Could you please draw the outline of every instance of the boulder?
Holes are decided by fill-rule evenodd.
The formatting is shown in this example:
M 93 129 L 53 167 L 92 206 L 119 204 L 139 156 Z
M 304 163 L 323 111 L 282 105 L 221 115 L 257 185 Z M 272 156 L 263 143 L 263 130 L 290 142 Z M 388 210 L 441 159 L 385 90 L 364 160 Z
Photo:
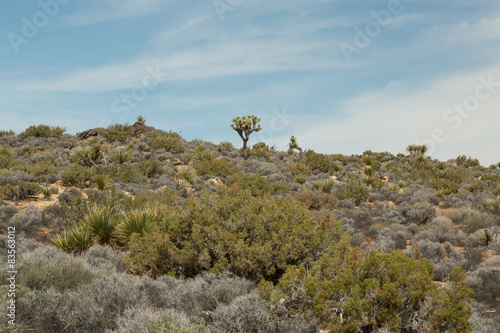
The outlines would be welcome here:
M 91 129 L 87 130 L 77 134 L 77 138 L 80 140 L 85 140 L 91 137 L 98 136 L 98 132 L 94 129 Z
M 155 128 L 150 126 L 145 125 L 144 122 L 138 121 L 137 122 L 133 124 L 134 134 L 132 134 L 136 137 L 139 137 L 151 131 L 155 130 Z

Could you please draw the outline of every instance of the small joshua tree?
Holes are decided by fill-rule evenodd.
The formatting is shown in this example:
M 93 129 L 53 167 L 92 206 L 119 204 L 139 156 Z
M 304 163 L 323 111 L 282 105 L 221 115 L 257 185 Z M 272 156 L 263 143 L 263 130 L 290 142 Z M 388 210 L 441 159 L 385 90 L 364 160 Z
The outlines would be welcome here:
M 426 145 L 410 145 L 407 147 L 407 151 L 412 155 L 425 155 L 428 149 Z
M 296 139 L 294 136 L 291 136 L 289 145 L 289 149 L 293 151 L 293 149 L 297 149 L 299 151 L 300 161 L 302 158 L 302 148 L 298 146 Z
M 244 158 L 247 159 L 247 143 L 249 139 L 250 133 L 257 132 L 261 130 L 261 125 L 257 123 L 261 120 L 254 115 L 250 115 L 246 116 L 233 118 L 231 126 L 239 135 L 243 141 L 243 148 Z

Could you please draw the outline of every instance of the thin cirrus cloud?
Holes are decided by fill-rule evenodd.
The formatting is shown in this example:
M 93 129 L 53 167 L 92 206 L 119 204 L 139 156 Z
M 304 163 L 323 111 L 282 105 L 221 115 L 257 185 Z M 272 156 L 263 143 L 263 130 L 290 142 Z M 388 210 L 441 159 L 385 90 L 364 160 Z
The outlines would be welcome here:
M 230 75 L 236 75 L 268 73 L 293 70 L 302 71 L 341 68 L 345 66 L 342 62 L 335 62 L 328 58 L 318 59 L 313 62 L 308 62 L 306 57 L 316 50 L 321 49 L 322 45 L 318 43 L 299 43 L 263 41 L 251 43 L 235 43 L 228 45 L 220 45 L 178 53 L 162 58 L 151 58 L 138 60 L 128 63 L 105 66 L 94 69 L 83 69 L 56 79 L 27 82 L 20 82 L 15 86 L 20 90 L 55 92 L 96 92 L 131 88 L 139 85 L 146 74 L 146 68 L 150 67 L 154 69 L 159 68 L 161 72 L 165 73 L 164 81 L 204 79 Z
M 144 16 L 156 12 L 166 5 L 166 2 L 159 0 L 91 0 L 85 2 L 83 8 L 77 13 L 68 14 L 64 16 L 64 22 L 70 26 L 88 26 L 108 21 L 126 19 L 140 16 Z

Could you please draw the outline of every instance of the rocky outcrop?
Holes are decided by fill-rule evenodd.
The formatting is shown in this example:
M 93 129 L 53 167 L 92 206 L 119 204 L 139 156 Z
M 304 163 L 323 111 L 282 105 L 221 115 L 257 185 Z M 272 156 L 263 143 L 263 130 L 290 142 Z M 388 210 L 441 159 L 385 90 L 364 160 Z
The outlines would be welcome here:
M 77 134 L 77 138 L 80 140 L 85 140 L 91 137 L 98 136 L 98 132 L 94 129 L 91 129 L 87 130 Z
M 144 122 L 139 121 L 135 123 L 134 123 L 132 127 L 133 127 L 134 131 L 133 135 L 136 137 L 139 137 L 151 131 L 155 130 L 155 128 L 150 126 L 145 125 Z

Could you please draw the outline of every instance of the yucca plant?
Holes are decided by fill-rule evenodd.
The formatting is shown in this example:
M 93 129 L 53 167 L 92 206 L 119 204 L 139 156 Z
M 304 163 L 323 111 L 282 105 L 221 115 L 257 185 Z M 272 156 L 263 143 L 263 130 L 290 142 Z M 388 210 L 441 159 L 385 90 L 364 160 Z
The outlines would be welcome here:
M 374 163 L 374 162 L 373 158 L 372 158 L 368 156 L 367 156 L 363 158 L 363 163 L 368 166 L 372 166 Z
M 327 179 L 321 183 L 321 188 L 324 193 L 330 193 L 334 185 L 334 181 L 331 179 Z
M 375 183 L 375 177 L 374 179 L 373 175 L 366 175 L 363 177 L 363 181 L 367 184 L 373 186 Z
M 495 212 L 495 213 L 500 211 L 500 201 L 497 197 L 497 199 L 491 199 L 484 202 L 483 205 L 486 209 L 491 211 Z
M 19 170 L 24 172 L 25 173 L 30 173 L 31 167 L 31 165 L 26 162 L 22 162 L 15 166 L 16 171 L 17 170 Z
M 122 164 L 131 160 L 131 154 L 126 150 L 117 150 L 112 157 L 112 160 L 117 163 Z
M 367 176 L 373 176 L 375 172 L 375 170 L 368 165 L 366 165 L 363 169 L 364 174 Z
M 333 170 L 336 171 L 341 171 L 343 169 L 343 165 L 338 163 L 334 163 L 332 166 Z
M 393 191 L 394 192 L 398 191 L 400 187 L 396 184 L 392 183 L 389 183 L 385 185 L 385 188 L 389 190 L 389 191 Z
M 68 231 L 62 235 L 58 235 L 51 239 L 51 244 L 65 252 L 70 253 L 80 253 L 92 246 L 92 240 L 91 235 L 88 229 L 83 226 L 79 226 Z
M 96 174 L 93 178 L 93 179 L 97 186 L 98 190 L 103 191 L 109 189 L 109 188 L 111 185 L 111 180 L 107 174 Z
M 179 179 L 182 179 L 190 183 L 197 178 L 196 170 L 190 167 L 181 167 L 183 168 L 178 168 L 177 173 Z
M 90 150 L 87 148 L 79 147 L 74 150 L 72 155 L 71 158 L 73 162 L 86 166 L 90 166 L 95 165 L 90 157 Z
M 94 242 L 102 245 L 107 244 L 114 244 L 115 236 L 115 231 L 120 219 L 119 215 L 115 211 L 112 207 L 100 207 L 96 205 L 92 205 L 87 207 L 87 212 L 82 221 L 82 225 L 88 228 Z
M 7 146 L 1 146 L 0 149 L 0 155 L 6 156 L 8 157 L 12 156 L 12 150 Z
M 294 182 L 300 184 L 304 184 L 306 181 L 306 176 L 302 174 L 298 174 L 294 175 Z
M 125 244 L 129 242 L 132 234 L 137 233 L 141 235 L 145 233 L 152 233 L 154 226 L 158 223 L 159 219 L 152 209 L 146 209 L 144 210 L 135 210 L 127 213 L 123 221 L 118 225 L 117 230 L 117 234 L 120 240 Z
M 49 200 L 51 199 L 51 195 L 54 194 L 58 193 L 58 189 L 54 187 L 53 187 L 46 186 L 42 187 L 42 194 L 44 195 L 44 199 Z
M 401 189 L 405 187 L 407 184 L 404 180 L 398 180 L 396 183 Z
M 21 149 L 21 150 L 23 153 L 23 155 L 30 156 L 32 152 L 32 151 L 30 146 L 23 146 Z

